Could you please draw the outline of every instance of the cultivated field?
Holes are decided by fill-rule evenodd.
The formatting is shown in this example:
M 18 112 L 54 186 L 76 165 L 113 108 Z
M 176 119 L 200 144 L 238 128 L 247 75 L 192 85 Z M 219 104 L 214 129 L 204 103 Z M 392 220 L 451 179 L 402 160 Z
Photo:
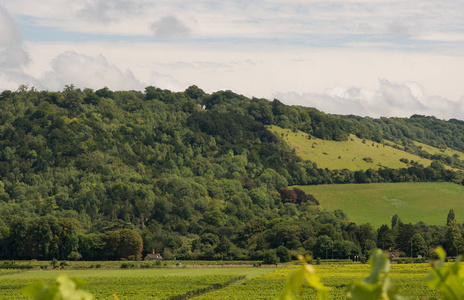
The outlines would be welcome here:
M 415 223 L 422 221 L 429 225 L 445 225 L 447 216 L 450 209 L 454 210 L 458 223 L 464 222 L 464 186 L 450 183 L 376 183 L 370 184 L 323 185 L 313 186 L 296 186 L 306 192 L 314 195 L 320 202 L 323 207 L 329 210 L 342 209 L 352 221 L 360 224 L 370 222 L 375 228 L 384 224 L 391 224 L 391 217 L 396 213 L 404 223 Z
M 284 286 L 286 278 L 290 271 L 296 268 L 296 266 L 291 266 L 246 281 L 240 284 L 235 284 L 213 292 L 204 294 L 196 299 L 274 299 L 282 290 Z M 362 279 L 368 276 L 370 269 L 369 264 L 325 264 L 316 266 L 316 272 L 321 278 L 324 284 L 330 287 L 330 299 L 346 299 L 345 294 L 346 287 L 352 282 L 357 279 Z M 423 264 L 399 265 L 392 265 L 390 273 L 390 277 L 394 285 L 399 287 L 402 295 L 416 299 L 439 295 L 426 287 L 426 279 L 429 273 L 429 264 Z M 314 290 L 306 288 L 303 299 L 317 299 L 317 295 Z
M 175 297 L 190 296 L 220 288 L 244 278 L 250 279 L 275 270 L 277 268 L 256 268 L 250 267 L 246 268 L 230 267 L 198 267 L 185 268 L 181 267 L 149 269 L 124 269 L 58 270 L 35 270 L 10 272 L 0 275 L 0 299 L 28 299 L 20 294 L 20 289 L 26 285 L 40 280 L 51 284 L 57 276 L 63 274 L 69 277 L 78 277 L 87 282 L 84 289 L 92 293 L 96 299 L 112 299 L 112 294 L 118 295 L 119 299 L 177 299 Z
M 88 282 L 84 289 L 94 294 L 97 299 L 112 299 L 113 292 L 121 299 L 179 299 L 183 296 L 198 299 L 274 299 L 282 291 L 287 275 L 297 266 L 291 265 L 286 267 L 276 268 L 263 267 L 259 268 L 232 268 L 228 267 L 214 268 L 205 268 L 147 269 L 115 270 L 36 270 L 20 272 L 15 274 L 4 274 L 0 276 L 0 299 L 27 299 L 18 292 L 23 285 L 39 280 L 51 282 L 60 274 L 82 278 Z M 354 280 L 365 278 L 370 272 L 369 264 L 342 264 L 323 264 L 315 267 L 317 272 L 325 284 L 330 287 L 330 299 L 344 299 L 345 287 Z M 426 281 L 429 271 L 429 264 L 409 264 L 407 265 L 392 265 L 390 275 L 394 284 L 401 288 L 401 295 L 417 298 L 436 296 L 438 295 L 427 288 Z M 307 289 L 304 293 L 304 299 L 315 299 L 316 295 L 313 290 Z

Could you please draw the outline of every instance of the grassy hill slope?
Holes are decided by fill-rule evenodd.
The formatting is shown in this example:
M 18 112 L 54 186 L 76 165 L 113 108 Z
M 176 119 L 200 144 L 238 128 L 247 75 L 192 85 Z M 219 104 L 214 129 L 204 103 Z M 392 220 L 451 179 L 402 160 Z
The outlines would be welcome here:
M 404 158 L 409 161 L 413 160 L 425 166 L 429 166 L 431 161 L 395 148 L 368 140 L 363 140 L 353 135 L 346 141 L 334 141 L 324 140 L 313 137 L 309 138 L 308 134 L 301 131 L 292 132 L 291 130 L 281 128 L 277 126 L 270 126 L 269 129 L 274 133 L 282 137 L 288 144 L 292 148 L 294 148 L 298 156 L 305 160 L 310 160 L 317 163 L 318 167 L 332 169 L 348 169 L 353 171 L 370 169 L 368 168 L 377 169 L 381 167 L 387 167 L 396 169 L 408 166 L 399 160 Z
M 464 153 L 453 149 L 449 148 L 440 149 L 429 145 L 418 142 L 414 142 L 414 144 L 422 148 L 422 149 L 430 154 L 441 154 L 446 155 L 452 157 L 456 157 L 461 159 L 464 158 Z
M 429 225 L 445 225 L 447 216 L 450 209 L 455 211 L 457 221 L 461 223 L 464 219 L 464 186 L 449 183 L 382 183 L 378 184 L 321 185 L 317 186 L 297 186 L 302 190 L 312 194 L 318 199 L 323 207 L 330 210 L 341 209 L 349 216 L 350 220 L 360 224 L 368 222 L 377 227 L 383 224 L 390 224 L 392 215 L 397 214 L 404 223 L 415 223 L 422 221 Z

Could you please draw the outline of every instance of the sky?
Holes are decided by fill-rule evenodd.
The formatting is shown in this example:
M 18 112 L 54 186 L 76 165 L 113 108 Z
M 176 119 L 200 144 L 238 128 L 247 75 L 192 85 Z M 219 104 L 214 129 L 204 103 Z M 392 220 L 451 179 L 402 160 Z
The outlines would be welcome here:
M 251 97 L 277 99 L 287 104 L 314 107 L 328 113 L 380 117 L 407 117 L 413 114 L 432 115 L 442 119 L 456 118 L 464 121 L 464 1 L 448 0 L 323 0 L 227 0 L 223 1 L 203 0 L 40 0 L 0 0 L 0 90 L 16 90 L 22 83 L 40 90 L 58 91 L 71 84 L 80 88 L 123 90 L 143 90 L 147 85 L 180 92 L 195 84 L 209 94 L 219 90 L 229 90 Z

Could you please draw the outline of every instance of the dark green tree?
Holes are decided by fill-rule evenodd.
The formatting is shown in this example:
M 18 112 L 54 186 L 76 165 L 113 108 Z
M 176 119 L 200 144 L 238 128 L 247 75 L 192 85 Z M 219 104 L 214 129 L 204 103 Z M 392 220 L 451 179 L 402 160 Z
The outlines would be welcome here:
M 276 254 L 280 261 L 281 262 L 286 262 L 291 261 L 291 256 L 289 251 L 286 247 L 281 245 L 276 250 Z
M 453 209 L 450 209 L 450 210 L 447 217 L 447 225 L 448 225 L 453 221 L 455 221 L 455 214 Z
M 334 244 L 332 239 L 328 236 L 327 235 L 323 235 L 318 237 L 315 244 L 313 248 L 313 253 L 315 258 L 316 257 L 324 258 L 326 259 L 331 257 L 333 249 Z
M 267 250 L 264 254 L 263 259 L 263 263 L 266 264 L 277 264 L 279 263 L 279 259 L 276 254 L 276 251 L 271 249 L 272 250 Z
M 426 256 L 427 252 L 427 245 L 424 239 L 421 234 L 417 233 L 411 238 L 412 254 L 413 257 L 417 257 L 419 255 L 424 256 L 422 257 Z

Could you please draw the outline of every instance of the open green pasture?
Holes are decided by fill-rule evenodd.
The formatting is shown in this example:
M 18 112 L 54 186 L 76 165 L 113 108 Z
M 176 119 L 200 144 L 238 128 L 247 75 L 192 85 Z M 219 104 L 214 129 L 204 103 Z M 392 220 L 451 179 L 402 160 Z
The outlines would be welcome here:
M 415 223 L 422 221 L 429 225 L 445 225 L 449 210 L 454 209 L 456 220 L 460 223 L 464 221 L 464 186 L 450 183 L 374 183 L 369 184 L 324 185 L 312 186 L 296 186 L 306 192 L 314 195 L 320 202 L 323 207 L 329 210 L 341 209 L 348 215 L 349 219 L 359 224 L 368 222 L 376 227 L 386 223 L 390 225 L 392 216 L 397 214 L 404 223 Z
M 421 149 L 433 155 L 434 154 L 443 154 L 451 157 L 455 156 L 460 159 L 464 159 L 464 153 L 450 148 L 447 148 L 441 149 L 428 145 L 418 142 L 413 142 L 416 143 L 414 144 L 423 148 Z
M 324 140 L 313 137 L 310 139 L 308 134 L 300 131 L 294 132 L 288 129 L 284 129 L 277 126 L 268 126 L 269 130 L 284 139 L 291 148 L 294 148 L 298 156 L 305 160 L 309 160 L 317 163 L 318 167 L 331 169 L 365 170 L 370 168 L 375 169 L 382 167 L 386 167 L 395 169 L 407 167 L 407 165 L 399 160 L 403 158 L 416 161 L 425 166 L 429 166 L 432 161 L 395 148 L 368 140 L 363 140 L 351 134 L 348 141 L 332 141 Z M 435 148 L 438 152 L 440 150 Z

